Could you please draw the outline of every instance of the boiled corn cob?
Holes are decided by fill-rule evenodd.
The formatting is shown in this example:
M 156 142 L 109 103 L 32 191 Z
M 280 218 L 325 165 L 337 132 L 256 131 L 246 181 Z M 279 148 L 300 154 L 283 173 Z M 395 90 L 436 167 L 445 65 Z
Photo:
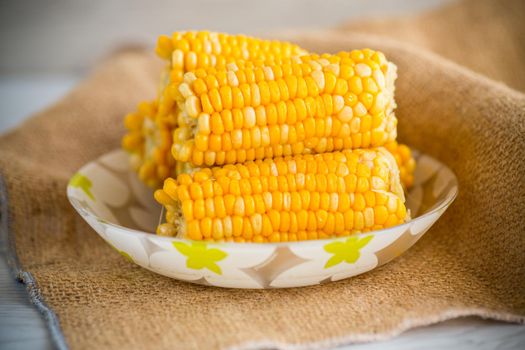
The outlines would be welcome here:
M 164 36 L 159 37 L 156 50 L 157 54 L 169 62 L 161 80 L 157 102 L 141 103 L 142 110 L 146 104 L 151 109 L 155 109 L 155 114 L 144 118 L 141 108 L 136 112 L 126 116 L 126 125 L 129 131 L 123 140 L 123 147 L 132 154 L 132 162 L 142 180 L 151 187 L 158 187 L 167 176 L 187 171 L 186 164 L 175 162 L 169 150 L 172 143 L 172 134 L 180 113 L 177 109 L 172 96 L 172 91 L 182 80 L 184 73 L 199 69 L 210 67 L 224 69 L 226 64 L 243 60 L 252 60 L 256 59 L 271 60 L 275 58 L 295 56 L 306 53 L 301 48 L 290 43 L 257 39 L 240 35 L 232 35 L 202 31 L 198 32 L 174 32 L 172 37 Z M 136 133 L 142 129 L 142 138 Z
M 412 152 L 408 146 L 403 144 L 399 144 L 396 140 L 388 143 L 384 146 L 395 158 L 399 168 L 400 174 L 400 180 L 404 188 L 407 189 L 411 187 L 413 183 L 414 179 L 414 174 L 416 163 L 414 158 Z
M 404 196 L 395 159 L 386 149 L 381 148 L 362 150 L 362 149 L 311 155 L 300 155 L 255 161 L 221 167 L 196 169 L 190 174 L 180 174 L 177 179 L 167 178 L 163 188 L 155 192 L 155 199 L 166 208 L 166 223 L 160 224 L 156 232 L 160 235 L 202 240 L 246 242 L 282 242 L 342 236 L 384 228 L 403 223 L 409 217 L 404 202 Z
M 196 166 L 208 166 L 230 164 L 258 159 L 301 154 L 330 152 L 345 149 L 376 147 L 395 140 L 397 120 L 394 114 L 394 82 L 396 78 L 396 66 L 387 61 L 382 53 L 368 49 L 333 55 L 305 55 L 298 57 L 286 58 L 270 63 L 258 61 L 229 65 L 226 70 L 202 69 L 186 73 L 175 97 L 181 111 L 178 128 L 174 132 L 172 154 L 177 161 L 190 162 Z
M 170 82 L 182 81 L 184 73 L 193 71 L 200 68 L 215 67 L 219 69 L 224 69 L 228 63 L 244 60 L 248 61 L 258 59 L 262 60 L 296 56 L 306 54 L 305 50 L 296 45 L 287 42 L 272 40 L 264 40 L 243 35 L 232 35 L 221 33 L 202 31 L 196 32 L 191 31 L 187 32 L 174 32 L 171 38 L 167 36 L 160 36 L 157 43 L 156 52 L 160 57 L 170 61 Z
M 130 152 L 130 162 L 134 170 L 139 171 L 146 153 L 150 152 L 150 148 L 146 147 L 148 145 L 152 146 L 151 141 L 153 138 L 155 117 L 157 112 L 157 105 L 156 101 L 146 101 L 139 103 L 135 112 L 127 114 L 124 120 L 124 125 L 128 131 L 122 140 L 122 145 L 124 149 Z M 146 143 L 147 139 L 151 142 Z

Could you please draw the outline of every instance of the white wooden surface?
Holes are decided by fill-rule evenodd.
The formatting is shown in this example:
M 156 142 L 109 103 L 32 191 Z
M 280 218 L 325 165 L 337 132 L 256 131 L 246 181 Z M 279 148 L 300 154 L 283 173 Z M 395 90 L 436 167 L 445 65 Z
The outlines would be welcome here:
M 43 320 L 37 310 L 30 304 L 23 285 L 15 281 L 8 270 L 3 252 L 0 257 L 0 349 L 33 349 L 37 350 L 52 349 L 53 347 L 49 337 L 47 328 Z
M 330 26 L 344 19 L 381 15 L 401 14 L 423 10 L 452 0 L 267 0 L 256 2 L 241 0 L 159 0 L 155 4 L 138 0 L 99 0 L 76 2 L 64 0 L 44 0 L 37 3 L 23 0 L 0 2 L 0 117 L 0 134 L 23 121 L 28 115 L 48 105 L 65 93 L 79 80 L 82 72 L 98 58 L 117 44 L 139 41 L 151 44 L 157 34 L 183 29 L 210 29 L 234 32 L 263 33 L 291 27 L 303 27 L 310 28 Z M 525 349 L 525 327 L 474 318 L 464 318 L 408 331 L 388 341 L 346 346 L 339 348 L 348 350 L 405 349 Z M 29 302 L 23 286 L 9 274 L 5 260 L 5 243 L 0 241 L 0 349 L 53 349 L 46 327 L 39 314 Z

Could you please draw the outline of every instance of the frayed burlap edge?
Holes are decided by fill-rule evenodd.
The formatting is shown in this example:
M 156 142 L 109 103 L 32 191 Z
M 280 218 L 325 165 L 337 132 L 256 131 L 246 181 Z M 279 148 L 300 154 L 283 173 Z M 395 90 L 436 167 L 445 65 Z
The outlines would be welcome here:
M 57 316 L 53 310 L 47 305 L 41 293 L 36 280 L 31 273 L 23 270 L 16 254 L 16 250 L 14 237 L 14 233 L 11 228 L 11 219 L 9 211 L 9 205 L 7 189 L 4 179 L 0 172 L 0 242 L 6 247 L 5 254 L 9 270 L 15 281 L 24 284 L 27 295 L 30 301 L 41 315 L 48 329 L 54 346 L 60 350 L 66 350 L 68 347 Z

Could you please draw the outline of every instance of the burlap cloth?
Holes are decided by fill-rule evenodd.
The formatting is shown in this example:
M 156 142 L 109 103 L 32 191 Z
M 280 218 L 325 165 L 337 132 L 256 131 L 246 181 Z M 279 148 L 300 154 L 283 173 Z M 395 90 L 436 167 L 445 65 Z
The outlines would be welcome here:
M 69 177 L 85 163 L 118 146 L 123 131 L 122 116 L 140 100 L 153 95 L 160 67 L 158 61 L 149 54 L 128 51 L 111 57 L 64 99 L 0 139 L 0 165 L 8 201 L 10 240 L 15 247 L 20 264 L 12 257 L 11 262 L 49 321 L 58 345 L 62 344 L 54 318 L 41 299 L 57 314 L 67 344 L 72 348 L 165 348 L 198 349 L 275 347 L 280 348 L 319 348 L 357 341 L 368 341 L 387 337 L 409 328 L 463 315 L 473 315 L 523 323 L 525 315 L 525 95 L 464 67 L 469 67 L 518 89 L 525 90 L 524 1 L 467 2 L 425 15 L 398 20 L 350 25 L 354 32 L 346 30 L 286 35 L 311 50 L 330 51 L 366 46 L 383 50 L 399 67 L 397 93 L 400 139 L 445 162 L 456 172 L 460 183 L 460 196 L 440 221 L 407 253 L 382 268 L 348 280 L 315 287 L 281 290 L 246 291 L 203 287 L 162 277 L 125 261 L 97 236 L 70 206 L 64 192 Z M 398 38 L 397 42 L 355 32 L 362 29 Z M 422 46 L 454 59 L 456 64 L 426 50 Z M 37 282 L 37 288 L 30 279 L 29 271 Z

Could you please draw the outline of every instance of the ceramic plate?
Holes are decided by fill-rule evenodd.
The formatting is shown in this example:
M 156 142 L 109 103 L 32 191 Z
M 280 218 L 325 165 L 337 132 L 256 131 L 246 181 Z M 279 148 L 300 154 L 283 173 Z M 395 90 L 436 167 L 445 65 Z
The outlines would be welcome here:
M 236 288 L 280 288 L 306 286 L 344 279 L 369 271 L 388 262 L 406 251 L 434 224 L 456 197 L 458 190 L 457 179 L 450 169 L 438 161 L 426 155 L 416 154 L 417 164 L 414 186 L 407 195 L 407 206 L 411 211 L 413 219 L 404 224 L 390 228 L 348 237 L 298 242 L 257 244 L 253 243 L 210 243 L 164 237 L 153 234 L 159 221 L 161 207 L 153 200 L 152 191 L 142 184 L 128 165 L 128 155 L 123 151 L 117 149 L 82 167 L 70 180 L 67 190 L 68 198 L 75 209 L 103 239 L 128 260 L 154 272 L 177 279 L 205 285 Z

